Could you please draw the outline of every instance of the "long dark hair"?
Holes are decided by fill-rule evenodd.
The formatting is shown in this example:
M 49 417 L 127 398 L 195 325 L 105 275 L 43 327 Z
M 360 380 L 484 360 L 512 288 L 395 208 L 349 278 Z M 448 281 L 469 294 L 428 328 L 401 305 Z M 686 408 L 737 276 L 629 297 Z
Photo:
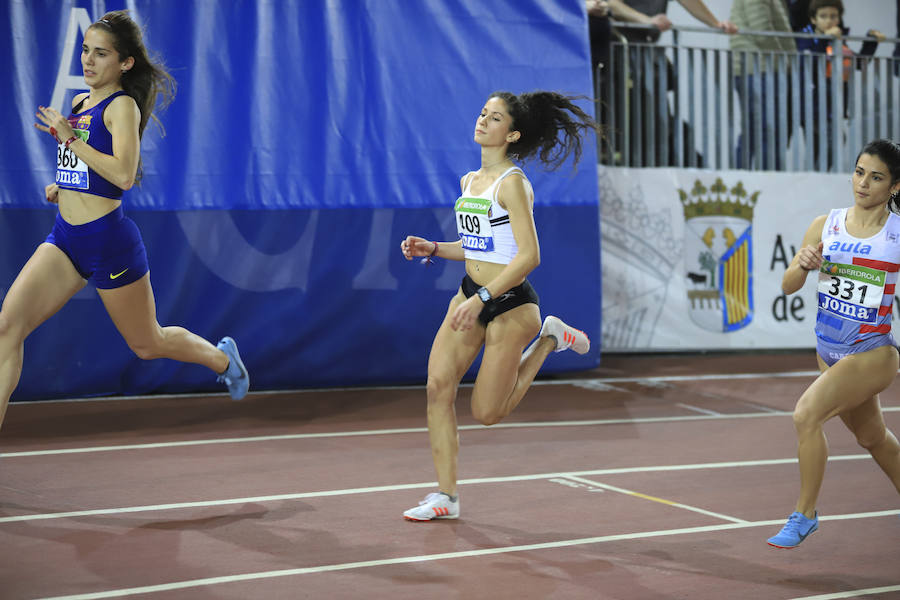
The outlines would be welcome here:
M 141 137 L 151 117 L 163 130 L 158 118 L 153 114 L 157 104 L 157 98 L 161 97 L 159 108 L 165 107 L 174 97 L 176 89 L 176 82 L 168 72 L 160 60 L 151 58 L 144 44 L 141 29 L 128 15 L 126 10 L 107 12 L 101 19 L 94 23 L 90 27 L 105 31 L 112 36 L 114 48 L 121 62 L 130 56 L 134 58 L 134 66 L 129 70 L 122 73 L 121 84 L 125 92 L 135 100 L 140 110 L 141 118 L 138 135 Z
M 557 92 L 537 91 L 517 95 L 504 91 L 497 91 L 488 96 L 503 99 L 513 122 L 510 129 L 521 133 L 519 139 L 508 146 L 508 152 L 513 158 L 523 161 L 536 155 L 546 168 L 552 170 L 558 168 L 572 153 L 576 166 L 582 156 L 582 144 L 581 133 L 587 130 L 593 130 L 599 134 L 601 130 L 600 125 L 572 101 L 584 98 L 579 96 L 566 96 Z
M 856 162 L 858 163 L 859 159 L 862 154 L 867 154 L 879 158 L 888 168 L 891 179 L 891 186 L 900 180 L 900 145 L 889 140 L 885 139 L 876 139 L 866 144 L 857 157 Z M 889 202 L 889 207 L 893 212 L 900 213 L 900 194 L 894 193 Z

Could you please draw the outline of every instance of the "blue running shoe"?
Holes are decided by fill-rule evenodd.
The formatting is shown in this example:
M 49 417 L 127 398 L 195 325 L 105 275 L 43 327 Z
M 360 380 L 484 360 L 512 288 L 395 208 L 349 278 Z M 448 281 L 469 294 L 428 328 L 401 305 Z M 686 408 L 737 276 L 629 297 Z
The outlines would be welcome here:
M 229 357 L 229 364 L 225 372 L 218 376 L 217 381 L 227 385 L 232 400 L 241 400 L 247 393 L 249 389 L 249 375 L 240 357 L 235 341 L 231 338 L 226 336 L 218 343 L 217 348 L 223 351 Z
M 781 548 L 793 548 L 798 546 L 807 537 L 818 529 L 818 519 L 816 513 L 813 519 L 808 519 L 802 512 L 793 512 L 789 517 L 787 522 L 780 532 L 775 536 L 767 540 L 768 544 L 774 547 Z

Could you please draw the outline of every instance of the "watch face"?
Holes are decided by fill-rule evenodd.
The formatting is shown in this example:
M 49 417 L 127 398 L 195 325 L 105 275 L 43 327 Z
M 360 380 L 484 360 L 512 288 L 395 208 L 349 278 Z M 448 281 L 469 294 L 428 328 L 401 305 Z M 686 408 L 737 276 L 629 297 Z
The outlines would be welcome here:
M 478 289 L 478 294 L 482 301 L 486 303 L 490 300 L 491 300 L 491 296 L 489 292 L 486 288 L 483 287 Z

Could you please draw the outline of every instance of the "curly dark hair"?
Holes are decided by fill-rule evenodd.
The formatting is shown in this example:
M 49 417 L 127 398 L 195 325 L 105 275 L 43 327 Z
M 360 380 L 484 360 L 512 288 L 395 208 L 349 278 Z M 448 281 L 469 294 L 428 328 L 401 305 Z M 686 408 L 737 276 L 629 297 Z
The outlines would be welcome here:
M 581 133 L 589 129 L 600 134 L 601 129 L 598 123 L 572 101 L 586 98 L 582 96 L 566 96 L 557 92 L 537 91 L 516 95 L 506 91 L 498 91 L 491 94 L 488 98 L 499 98 L 503 100 L 512 119 L 511 131 L 520 131 L 520 138 L 508 146 L 508 153 L 515 159 L 524 161 L 536 155 L 548 170 L 553 170 L 562 165 L 570 154 L 574 155 L 574 162 L 577 166 L 582 154 L 582 144 Z

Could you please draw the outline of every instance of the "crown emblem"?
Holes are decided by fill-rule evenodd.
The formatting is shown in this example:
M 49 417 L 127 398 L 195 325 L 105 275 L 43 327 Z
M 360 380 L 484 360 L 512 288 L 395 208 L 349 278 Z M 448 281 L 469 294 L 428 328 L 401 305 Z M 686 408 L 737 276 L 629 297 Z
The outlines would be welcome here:
M 683 206 L 684 215 L 686 220 L 704 216 L 727 216 L 740 218 L 752 222 L 754 207 L 757 202 L 760 191 L 754 192 L 750 197 L 739 180 L 736 185 L 729 190 L 720 177 L 715 182 L 707 189 L 700 180 L 696 180 L 690 194 L 681 189 L 678 189 L 680 200 Z

